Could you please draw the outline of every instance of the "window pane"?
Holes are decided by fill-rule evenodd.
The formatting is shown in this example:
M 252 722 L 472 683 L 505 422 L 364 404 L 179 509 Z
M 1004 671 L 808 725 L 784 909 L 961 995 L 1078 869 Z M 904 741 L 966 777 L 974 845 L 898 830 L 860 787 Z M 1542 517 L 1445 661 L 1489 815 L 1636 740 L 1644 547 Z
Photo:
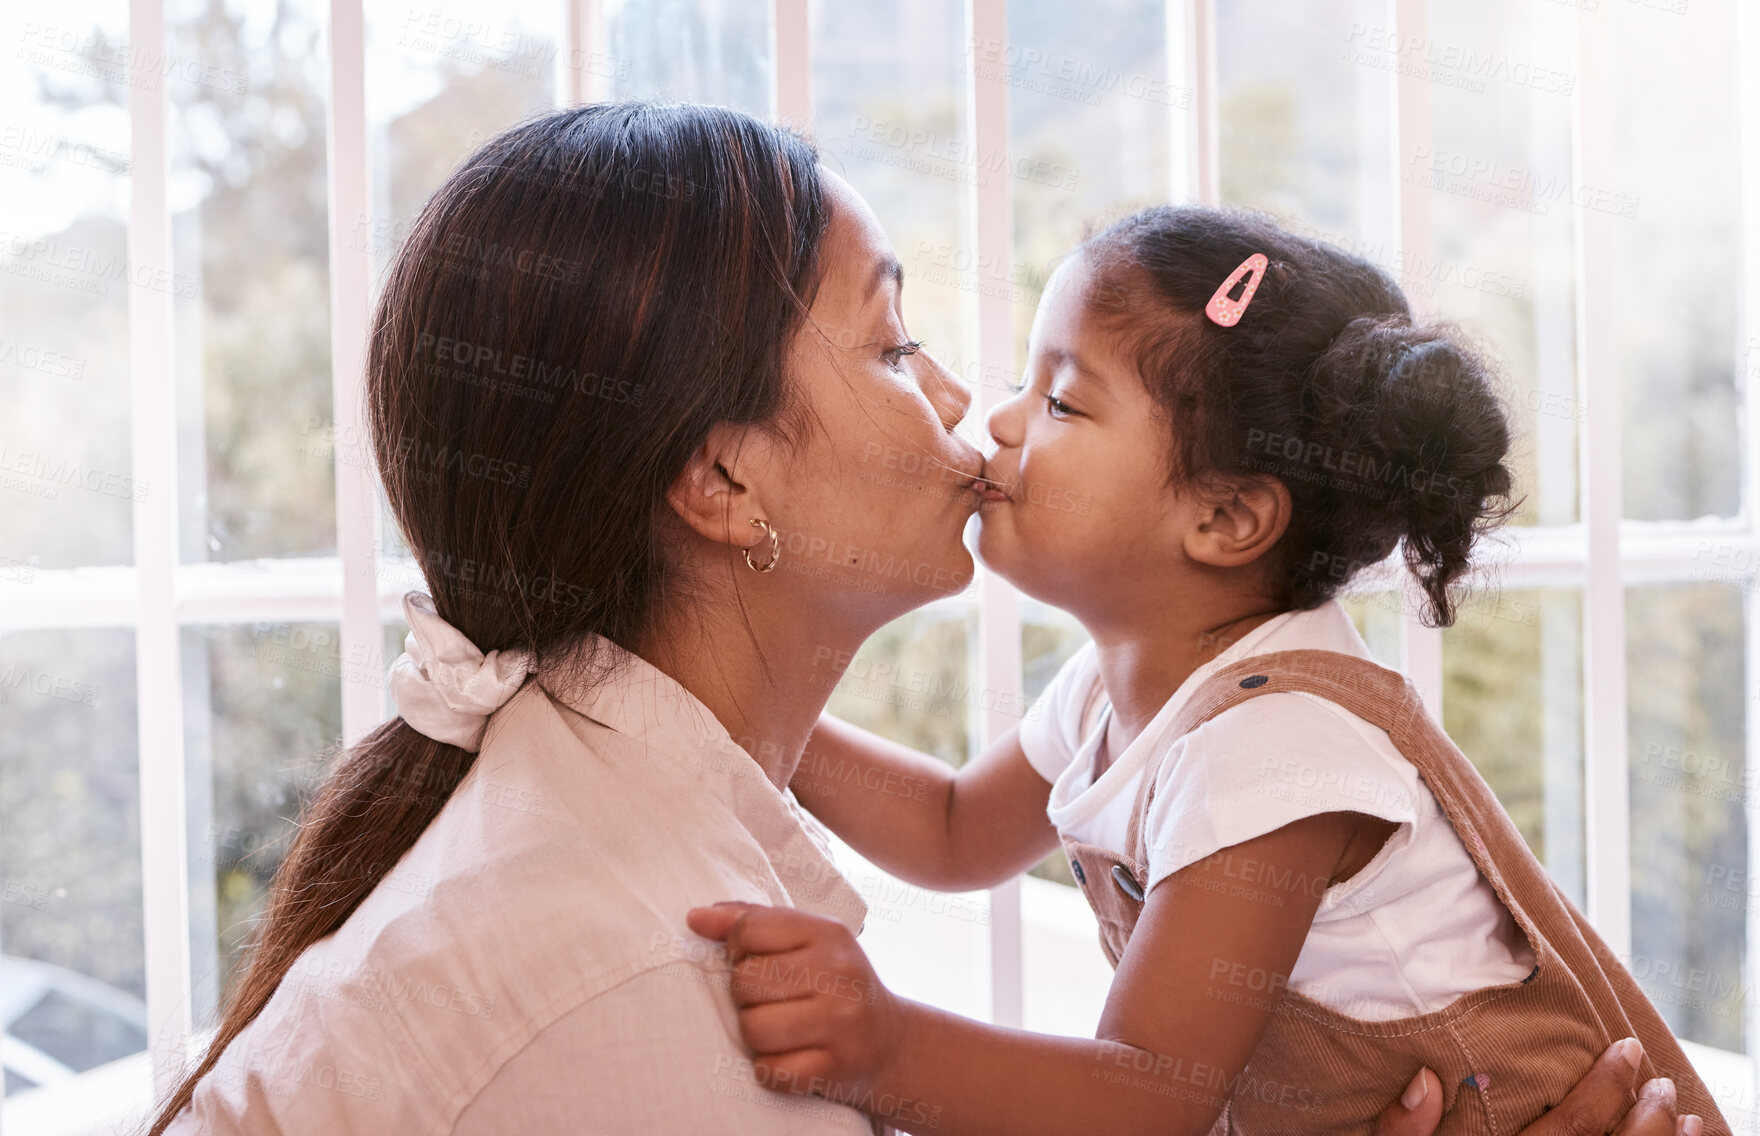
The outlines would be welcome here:
M 1744 675 L 1742 591 L 1713 583 L 1631 588 L 1626 595 L 1630 772 L 1633 972 L 1673 1030 L 1684 1038 L 1734 1051 L 1744 1051 L 1746 908 L 1749 901 L 1747 799 L 1753 788 L 1745 763 L 1745 689 L 1753 677 Z
M 1292 5 L 1275 0 L 1234 0 L 1217 5 L 1217 57 L 1219 81 L 1220 194 L 1224 204 L 1269 210 L 1293 228 L 1339 243 L 1393 271 L 1396 212 L 1392 193 L 1391 84 L 1382 62 L 1360 43 L 1368 30 L 1387 24 L 1385 0 L 1328 0 Z
M 121 630 L 24 632 L 0 637 L 0 956 L 0 1012 L 4 1018 L 5 1131 L 42 1131 L 39 1121 L 53 1121 L 57 1131 L 102 1130 L 129 1117 L 83 1073 L 142 1050 L 147 1044 L 133 634 Z
M 178 293 L 179 451 L 181 554 L 186 562 L 335 553 L 333 462 L 323 441 L 331 400 L 325 136 L 327 64 L 324 5 L 317 0 L 280 0 L 272 5 L 234 0 L 177 0 L 169 6 L 170 52 L 196 80 L 171 82 L 174 263 L 190 289 Z
M 836 716 L 960 767 L 968 755 L 968 720 L 981 702 L 980 694 L 969 681 L 967 659 L 968 617 L 965 609 L 945 609 L 914 612 L 881 628 L 848 661 L 828 703 L 828 710 Z M 829 648 L 821 650 L 810 647 L 815 666 L 824 669 L 828 678 L 840 662 Z
M 533 0 L 494 4 L 484 0 L 450 0 L 412 5 L 380 1 L 367 4 L 367 99 L 375 198 L 374 217 L 363 219 L 354 235 L 382 264 L 401 242 L 421 205 L 458 162 L 485 139 L 532 113 L 551 109 L 557 102 L 557 59 L 563 45 L 562 5 Z
M 389 719 L 397 715 L 397 708 L 387 679 L 389 670 L 394 662 L 405 651 L 405 640 L 409 633 L 409 625 L 400 618 L 386 620 L 383 627 L 382 652 L 378 661 L 377 674 L 383 693 L 382 707 L 384 719 Z
M 771 62 L 769 4 L 721 0 L 604 0 L 615 72 L 612 86 L 615 97 L 715 103 L 768 119 L 770 115 Z
M 1577 904 L 1584 903 L 1581 595 L 1572 588 L 1481 594 L 1462 605 L 1456 624 L 1443 632 L 1444 696 L 1444 728 L 1486 779 L 1534 853 Z
M 524 118 L 558 104 L 559 56 L 564 55 L 563 5 L 543 0 L 492 3 L 487 0 L 443 0 L 413 5 L 374 0 L 366 5 L 367 27 L 366 68 L 369 139 L 373 201 L 370 215 L 351 222 L 350 247 L 366 250 L 373 259 L 375 288 L 422 205 L 457 164 L 480 143 Z M 382 513 L 384 556 L 407 555 L 407 548 L 387 505 Z M 338 444 L 371 450 L 367 438 L 339 438 L 329 423 L 319 426 L 317 448 Z
M 964 228 L 975 158 L 965 117 L 963 62 L 963 15 L 958 5 L 926 4 L 918 0 L 885 0 L 869 4 L 815 3 L 812 10 L 815 137 L 825 165 L 846 178 L 874 210 L 905 267 L 904 316 L 909 334 L 926 342 L 926 350 L 975 389 L 987 383 L 976 359 L 973 296 L 977 283 Z M 987 384 L 997 388 L 1013 381 L 1013 375 L 991 375 Z
M 8 4 L 0 16 L 0 35 L 9 46 L 8 64 L 0 71 L 0 100 L 8 110 L 0 129 L 0 199 L 6 203 L 0 233 L 0 403 L 7 408 L 0 432 L 0 557 L 45 568 L 131 563 L 133 499 L 158 487 L 133 484 L 130 462 L 127 308 L 137 277 L 127 259 L 129 140 L 125 96 L 128 78 L 127 7 L 121 0 L 78 0 L 57 6 L 51 19 Z M 190 285 L 188 281 L 149 275 L 140 286 L 167 290 Z
M 1407 258 L 1401 280 L 1414 307 L 1463 322 L 1502 363 L 1506 402 L 1520 429 L 1512 458 L 1524 504 L 1515 523 L 1569 524 L 1577 519 L 1576 429 L 1585 415 L 1577 397 L 1574 350 L 1573 217 L 1580 207 L 1571 197 L 1570 111 L 1577 76 L 1569 61 L 1572 8 L 1513 0 L 1500 0 L 1468 7 L 1431 0 L 1429 38 L 1422 45 L 1375 30 L 1355 37 L 1366 64 L 1419 68 L 1430 79 L 1431 140 L 1414 152 L 1400 154 L 1402 192 L 1424 195 L 1431 213 L 1435 244 L 1428 256 Z
M 286 852 L 302 802 L 323 779 L 328 755 L 340 736 L 339 633 L 335 624 L 274 623 L 184 628 L 183 647 L 189 845 L 191 862 L 192 978 L 197 1022 L 206 1021 L 233 981 L 249 925 L 262 911 L 269 883 Z
M 1060 669 L 1090 638 L 1084 628 L 1068 613 L 1025 596 L 1019 598 L 1023 673 L 1022 697 L 1028 701 L 1028 715 L 1035 717 L 1044 713 L 1044 708 L 1035 704 Z M 1075 882 L 1065 855 L 1059 850 L 1048 855 L 1030 874 L 1075 889 Z
M 967 642 L 976 614 L 969 608 L 953 605 L 913 613 L 891 623 L 868 639 L 849 662 L 826 707 L 832 714 L 959 767 L 968 754 L 968 724 L 984 699 L 969 681 Z M 837 860 L 841 871 L 869 905 L 861 943 L 886 983 L 898 993 L 966 1014 L 982 1014 L 988 1001 L 983 979 L 990 921 L 987 896 L 982 892 L 945 894 L 905 883 L 871 864 L 839 841 Z M 814 645 L 802 645 L 829 676 L 841 660 Z M 801 759 L 810 766 L 816 759 L 810 748 Z
M 1367 645 L 1374 660 L 1382 665 L 1396 670 L 1403 668 L 1403 630 L 1407 601 L 1404 592 L 1387 589 L 1377 590 L 1353 590 L 1340 594 L 1337 598 L 1350 616 L 1356 629 Z
M 1740 242 L 1731 235 L 1743 231 L 1736 0 L 1698 0 L 1690 5 L 1610 4 L 1613 29 L 1614 182 L 1594 198 L 1616 211 L 1614 287 L 1618 309 L 1616 352 L 1624 401 L 1623 478 L 1626 516 L 1644 519 L 1685 519 L 1710 514 L 1733 516 L 1739 507 L 1738 323 Z M 1745 190 L 1752 211 L 1754 186 Z
M 1096 919 L 1085 897 L 1075 885 L 1066 856 L 1060 848 L 1047 856 L 1022 882 L 1022 938 L 1025 979 L 1024 1025 L 1031 1030 L 1074 1036 L 1094 1036 L 1113 974 L 1099 943 Z M 1090 638 L 1078 622 L 1067 613 L 1026 597 L 1021 598 L 1023 697 L 1036 701 L 1060 668 Z M 1043 714 L 1043 707 L 1029 706 L 1028 715 Z
M 1163 0 L 1105 0 L 1077 5 L 1009 4 L 1009 44 L 976 44 L 976 68 L 1007 71 L 1011 148 L 1005 172 L 1013 185 L 1015 270 L 1009 280 L 984 279 L 985 287 L 1006 286 L 1016 296 L 1015 325 L 1020 362 L 1042 286 L 1059 260 L 1081 241 L 1085 227 L 1169 200 L 1170 115 L 1190 102 L 1188 93 L 1169 85 L 1166 63 Z

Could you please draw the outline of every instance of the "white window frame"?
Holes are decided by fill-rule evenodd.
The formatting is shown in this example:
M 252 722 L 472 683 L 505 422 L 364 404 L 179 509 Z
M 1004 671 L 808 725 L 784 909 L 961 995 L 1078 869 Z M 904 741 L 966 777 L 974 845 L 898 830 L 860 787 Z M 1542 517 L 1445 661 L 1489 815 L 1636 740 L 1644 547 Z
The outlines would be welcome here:
M 0 625 L 12 630 L 126 627 L 135 631 L 146 984 L 155 1090 L 169 1087 L 190 1042 L 189 883 L 180 635 L 183 627 L 277 620 L 337 622 L 343 659 L 378 659 L 385 621 L 400 618 L 396 589 L 378 572 L 379 510 L 371 474 L 336 447 L 338 557 L 187 564 L 179 562 L 173 308 L 169 293 L 129 290 L 132 471 L 136 483 L 156 487 L 133 504 L 134 566 L 38 571 L 28 590 L 0 583 Z M 1580 587 L 1583 607 L 1584 760 L 1588 914 L 1616 951 L 1630 955 L 1630 847 L 1624 613 L 1626 587 L 1704 578 L 1701 541 L 1727 543 L 1744 566 L 1760 561 L 1759 359 L 1747 357 L 1742 507 L 1737 519 L 1685 523 L 1622 520 L 1619 374 L 1616 359 L 1611 216 L 1577 210 L 1575 352 L 1586 421 L 1579 430 L 1581 520 L 1574 525 L 1511 530 L 1512 556 L 1498 571 L 1502 587 Z M 362 0 L 330 0 L 328 163 L 333 390 L 338 437 L 362 437 L 361 380 L 371 292 L 369 255 L 345 239 L 370 202 Z M 1194 94 L 1172 123 L 1172 183 L 1186 200 L 1213 203 L 1219 182 L 1214 0 L 1167 0 L 1170 83 Z M 171 269 L 167 84 L 131 84 L 130 258 L 135 264 Z M 1613 147 L 1609 16 L 1580 4 L 1572 17 L 1578 81 L 1572 101 L 1573 179 L 1578 184 L 1612 184 Z M 978 614 L 974 684 L 1002 708 L 1021 690 L 1020 599 L 1009 583 L 981 569 L 972 592 L 931 606 Z M 772 0 L 774 113 L 792 123 L 812 120 L 810 0 Z M 989 958 L 992 1020 L 1019 1026 L 1023 1013 L 1021 886 L 1018 880 L 992 890 Z M 606 49 L 605 0 L 562 0 L 568 43 L 559 65 L 559 87 L 571 101 L 604 96 L 603 68 L 568 64 Z M 980 261 L 1008 268 L 1013 246 L 1009 179 L 972 179 L 969 240 Z M 999 75 L 968 65 L 967 117 L 978 155 L 1008 149 L 1008 85 Z M 1760 195 L 1749 192 L 1742 216 L 1739 349 L 1760 337 Z M 1009 299 L 1001 294 L 973 300 L 981 375 L 1016 368 Z M 1406 615 L 1403 638 L 1405 667 L 1435 712 L 1441 713 L 1442 636 Z M 1429 93 L 1423 78 L 1392 75 L 1396 153 L 1429 142 Z M 1741 74 L 1741 167 L 1745 186 L 1760 186 L 1760 66 Z M 352 742 L 383 719 L 383 692 L 343 667 L 342 732 Z M 1751 1109 L 1760 1041 L 1760 1005 L 1747 1010 L 1747 1057 L 1692 1045 L 1696 1058 L 1740 1071 L 1739 1106 Z M 129 0 L 131 57 L 159 59 L 166 43 L 164 0 Z M 1398 194 L 1397 240 L 1408 250 L 1427 250 L 1433 238 L 1426 194 Z M 1007 41 L 1006 0 L 964 0 L 969 41 Z M 1745 574 L 1747 684 L 1760 687 L 1760 577 Z M 1424 34 L 1427 0 L 1381 0 L 1399 34 Z M 1738 3 L 1741 60 L 1760 59 L 1760 10 Z M 1760 903 L 1748 904 L 1746 985 L 1760 977 Z M 974 749 L 1009 728 L 1005 711 L 973 713 Z M 1746 699 L 1746 759 L 1760 769 L 1760 707 Z M 1760 809 L 1747 800 L 1749 867 L 1760 878 Z M 980 383 L 972 413 L 981 417 L 1003 394 Z

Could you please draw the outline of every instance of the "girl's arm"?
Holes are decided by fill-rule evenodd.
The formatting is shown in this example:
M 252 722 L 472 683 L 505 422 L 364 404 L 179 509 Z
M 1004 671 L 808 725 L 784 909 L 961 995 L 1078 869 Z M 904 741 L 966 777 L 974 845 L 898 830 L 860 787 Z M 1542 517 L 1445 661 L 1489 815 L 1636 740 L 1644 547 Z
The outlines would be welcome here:
M 1152 889 L 1112 984 L 1096 1040 L 1054 1037 L 983 1024 L 894 996 L 879 984 L 860 949 L 843 925 L 793 910 L 733 904 L 692 911 L 686 919 L 697 933 L 726 940 L 735 967 L 732 987 L 743 1033 L 777 1088 L 851 1102 L 909 1132 L 960 1134 L 1206 1134 L 1264 1031 L 1335 866 L 1365 863 L 1393 826 L 1362 814 L 1332 813 L 1308 817 L 1187 866 Z M 1324 1096 L 1324 1084 L 1286 1087 L 1295 1108 L 1303 1092 Z
M 1056 831 L 1045 816 L 1050 786 L 1028 763 L 1018 743 L 1018 726 L 1012 727 L 982 755 L 956 771 L 946 763 L 822 713 L 790 783 L 801 803 L 865 858 L 886 871 L 916 885 L 942 891 L 964 891 L 995 885 L 1034 865 L 1057 846 Z

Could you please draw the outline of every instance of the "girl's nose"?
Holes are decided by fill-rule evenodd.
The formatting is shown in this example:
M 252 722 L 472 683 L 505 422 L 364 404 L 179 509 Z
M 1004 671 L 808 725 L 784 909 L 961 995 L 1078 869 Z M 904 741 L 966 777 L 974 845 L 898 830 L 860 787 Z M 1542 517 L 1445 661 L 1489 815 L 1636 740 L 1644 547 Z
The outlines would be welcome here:
M 1019 441 L 1019 430 L 1021 397 L 1018 393 L 992 407 L 985 417 L 985 428 L 990 437 L 1000 446 L 1018 445 Z

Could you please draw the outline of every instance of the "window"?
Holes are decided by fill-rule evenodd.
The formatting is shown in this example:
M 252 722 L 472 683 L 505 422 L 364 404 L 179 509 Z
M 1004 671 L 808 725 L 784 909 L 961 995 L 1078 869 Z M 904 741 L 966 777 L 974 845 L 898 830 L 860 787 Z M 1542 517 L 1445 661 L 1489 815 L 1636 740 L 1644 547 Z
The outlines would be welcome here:
M 1739 0 L 1319 0 L 1101 0 L 1081 6 L 1023 1 L 418 0 L 66 0 L 11 5 L 0 21 L 15 62 L 0 75 L 0 398 L 0 980 L 5 1132 L 32 1132 L 80 1115 L 96 1126 L 139 1112 L 162 1058 L 212 1015 L 325 750 L 388 714 L 382 675 L 403 642 L 397 597 L 422 580 L 376 495 L 354 400 L 375 283 L 428 193 L 475 143 L 531 112 L 580 99 L 647 96 L 710 101 L 810 124 L 825 160 L 870 200 L 905 262 L 908 324 L 975 391 L 970 438 L 1014 378 L 1040 288 L 1084 228 L 1154 202 L 1190 200 L 1263 209 L 1397 272 L 1415 306 L 1464 325 L 1499 357 L 1518 426 L 1522 512 L 1483 566 L 1455 627 L 1424 629 L 1392 566 L 1354 587 L 1347 604 L 1378 657 L 1410 674 L 1551 870 L 1624 956 L 1730 1109 L 1753 1109 L 1760 1009 L 1750 996 L 1757 913 L 1750 764 L 1760 760 L 1760 123 L 1760 15 Z M 991 893 L 949 898 L 904 886 L 845 850 L 848 874 L 872 908 L 864 943 L 896 989 L 967 1013 L 1043 1030 L 1090 1033 L 1111 976 L 1061 855 Z M 833 711 L 959 765 L 1007 727 L 1086 637 L 1078 624 L 982 573 L 972 587 L 903 617 L 868 641 L 831 697 Z

